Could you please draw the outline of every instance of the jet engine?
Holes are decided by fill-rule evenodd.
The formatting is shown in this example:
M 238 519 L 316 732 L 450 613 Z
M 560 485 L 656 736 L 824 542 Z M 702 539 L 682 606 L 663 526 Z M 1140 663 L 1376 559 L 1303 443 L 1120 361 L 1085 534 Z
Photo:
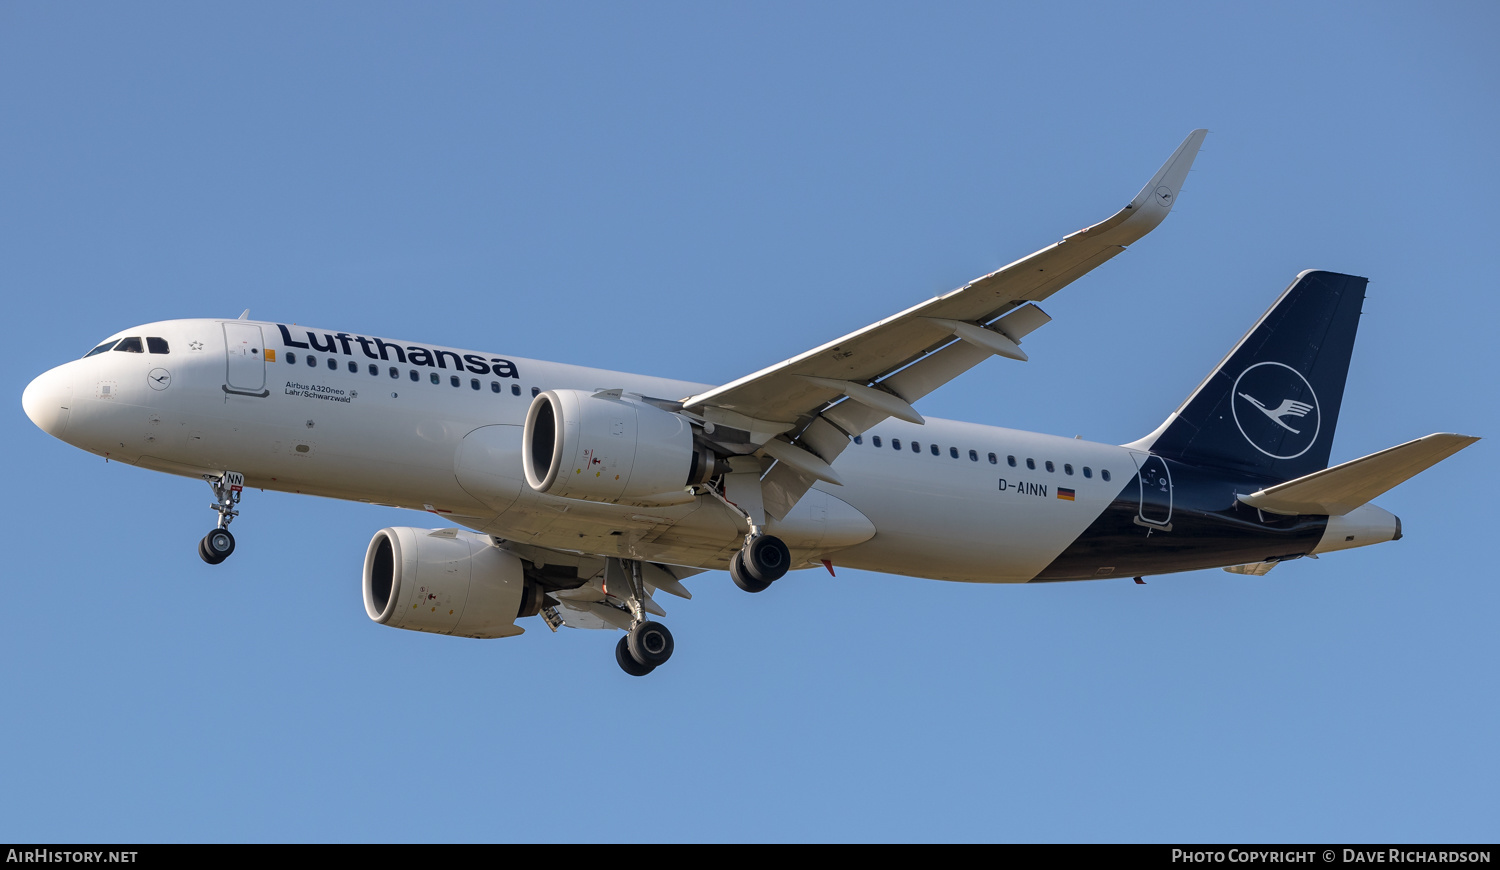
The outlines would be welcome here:
M 396 628 L 476 638 L 493 638 L 519 635 L 525 630 L 513 624 L 518 618 L 538 613 L 544 592 L 526 578 L 519 556 L 495 546 L 487 536 L 454 529 L 432 530 L 400 527 L 377 531 L 368 548 L 363 570 L 363 594 L 367 615 L 376 622 Z
M 527 482 L 535 491 L 563 497 L 613 503 L 681 493 L 687 486 L 704 482 L 718 471 L 715 453 L 694 442 L 691 420 L 616 390 L 593 392 L 574 390 L 551 390 L 540 393 L 531 404 L 524 427 L 522 458 Z

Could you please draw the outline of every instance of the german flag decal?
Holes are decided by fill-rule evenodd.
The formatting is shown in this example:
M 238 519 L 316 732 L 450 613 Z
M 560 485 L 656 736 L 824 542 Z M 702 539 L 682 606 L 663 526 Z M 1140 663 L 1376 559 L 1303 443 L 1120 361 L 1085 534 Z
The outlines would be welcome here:
M 1073 501 L 1075 500 L 1075 492 L 1073 489 L 1058 487 L 1057 492 L 1057 498 L 1062 500 Z

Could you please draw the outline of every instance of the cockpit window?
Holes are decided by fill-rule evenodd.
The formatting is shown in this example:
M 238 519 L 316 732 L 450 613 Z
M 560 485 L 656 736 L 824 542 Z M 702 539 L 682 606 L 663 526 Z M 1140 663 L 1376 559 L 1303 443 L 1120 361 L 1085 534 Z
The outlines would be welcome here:
M 99 345 L 87 353 L 84 358 L 87 358 L 108 351 L 118 342 L 118 338 L 114 340 L 111 340 Z
M 140 337 L 128 337 L 120 340 L 114 348 L 115 352 L 145 353 L 144 348 Z
M 148 349 L 151 354 L 169 354 L 169 349 L 168 342 L 164 339 L 159 337 L 147 337 L 146 341 Z

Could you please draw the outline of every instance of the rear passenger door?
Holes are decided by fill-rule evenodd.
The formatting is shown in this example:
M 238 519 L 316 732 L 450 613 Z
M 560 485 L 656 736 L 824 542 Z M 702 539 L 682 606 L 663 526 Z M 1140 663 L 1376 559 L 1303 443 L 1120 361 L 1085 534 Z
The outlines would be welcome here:
M 1138 470 L 1140 497 L 1137 524 L 1170 532 L 1173 506 L 1173 492 L 1169 469 L 1162 457 L 1147 454 L 1131 453 Z

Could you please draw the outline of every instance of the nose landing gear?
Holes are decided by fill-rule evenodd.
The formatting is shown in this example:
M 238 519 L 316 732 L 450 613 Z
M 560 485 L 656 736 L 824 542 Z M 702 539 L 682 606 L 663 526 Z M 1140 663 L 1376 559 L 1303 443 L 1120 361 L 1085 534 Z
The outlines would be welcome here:
M 235 508 L 241 499 L 244 482 L 243 473 L 227 471 L 219 475 L 203 475 L 214 492 L 216 502 L 209 506 L 219 514 L 218 525 L 201 540 L 198 548 L 200 557 L 208 564 L 213 565 L 221 563 L 235 551 L 235 539 L 228 529 L 228 525 L 239 512 Z
M 227 529 L 214 529 L 201 540 L 199 546 L 199 554 L 207 564 L 218 564 L 226 559 L 234 551 L 235 543 L 233 536 Z

